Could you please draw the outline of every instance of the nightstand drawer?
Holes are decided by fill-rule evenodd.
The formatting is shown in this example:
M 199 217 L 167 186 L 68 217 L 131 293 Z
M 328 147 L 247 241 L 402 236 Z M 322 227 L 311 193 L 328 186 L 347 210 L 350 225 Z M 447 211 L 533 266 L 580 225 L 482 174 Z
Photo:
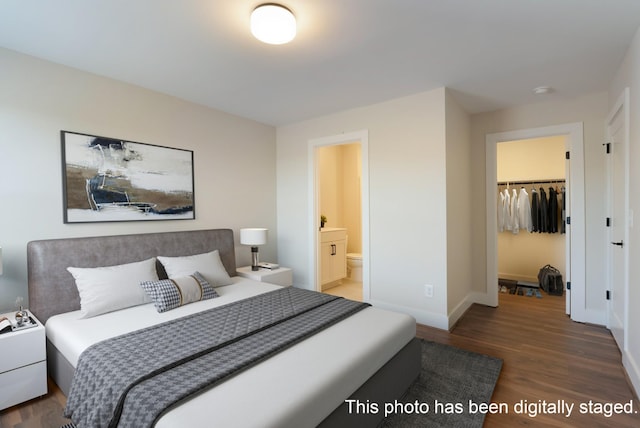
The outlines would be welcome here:
M 41 362 L 22 367 L 0 374 L 0 410 L 1 410 L 36 397 L 47 394 L 47 376 L 46 361 Z
M 40 324 L 36 327 L 0 335 L 0 347 L 3 351 L 0 360 L 0 373 L 31 364 L 46 360 L 45 337 L 45 330 Z

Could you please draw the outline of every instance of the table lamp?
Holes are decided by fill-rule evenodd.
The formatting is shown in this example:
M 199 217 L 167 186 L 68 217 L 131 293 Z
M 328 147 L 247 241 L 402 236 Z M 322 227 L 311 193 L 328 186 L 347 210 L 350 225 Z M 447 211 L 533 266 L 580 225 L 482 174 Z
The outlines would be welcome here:
M 240 231 L 240 243 L 244 245 L 250 245 L 252 254 L 252 271 L 256 271 L 259 269 L 258 262 L 258 246 L 266 244 L 267 240 L 267 235 L 268 229 L 264 228 L 241 228 Z

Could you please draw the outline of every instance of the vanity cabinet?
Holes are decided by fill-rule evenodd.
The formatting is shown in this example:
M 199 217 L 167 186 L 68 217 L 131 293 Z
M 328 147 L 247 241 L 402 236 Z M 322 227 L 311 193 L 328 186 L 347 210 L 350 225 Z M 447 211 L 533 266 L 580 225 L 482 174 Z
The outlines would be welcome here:
M 337 281 L 341 280 L 347 276 L 346 260 L 347 234 L 347 230 L 343 228 L 323 228 L 320 232 L 321 277 L 321 287 L 323 290 L 332 286 Z

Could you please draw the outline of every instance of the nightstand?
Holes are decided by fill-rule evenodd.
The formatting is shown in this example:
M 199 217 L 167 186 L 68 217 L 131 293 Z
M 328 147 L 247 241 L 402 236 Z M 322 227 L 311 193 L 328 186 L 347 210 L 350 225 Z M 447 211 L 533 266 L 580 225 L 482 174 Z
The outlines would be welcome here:
M 42 395 L 47 394 L 47 377 L 45 339 L 45 327 L 35 318 L 34 314 L 29 313 L 32 319 L 36 322 L 37 326 L 16 331 L 0 334 L 0 410 Z M 0 318 L 5 316 L 15 325 L 15 312 L 0 315 Z
M 289 268 L 280 267 L 276 269 L 268 269 L 262 268 L 253 272 L 251 266 L 246 266 L 235 269 L 237 270 L 237 275 L 246 278 L 252 279 L 256 281 L 265 282 L 283 286 L 291 286 L 293 283 L 292 274 L 292 270 Z

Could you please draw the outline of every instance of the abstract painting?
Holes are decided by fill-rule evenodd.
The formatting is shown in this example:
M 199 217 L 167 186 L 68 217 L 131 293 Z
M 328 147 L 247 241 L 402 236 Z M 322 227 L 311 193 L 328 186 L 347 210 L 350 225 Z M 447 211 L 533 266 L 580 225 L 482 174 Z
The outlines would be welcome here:
M 193 151 L 66 131 L 61 131 L 63 180 L 63 213 L 64 223 L 189 219 L 195 219 Z

